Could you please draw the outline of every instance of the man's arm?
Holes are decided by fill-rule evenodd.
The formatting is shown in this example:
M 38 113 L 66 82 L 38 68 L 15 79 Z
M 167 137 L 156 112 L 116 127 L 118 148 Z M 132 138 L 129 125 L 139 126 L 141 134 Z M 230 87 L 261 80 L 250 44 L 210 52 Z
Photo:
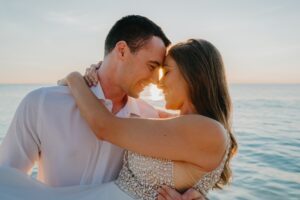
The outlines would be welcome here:
M 22 101 L 19 105 L 11 123 L 5 137 L 0 146 L 0 166 L 6 166 L 16 168 L 26 173 L 29 173 L 34 164 L 34 162 L 38 160 L 39 152 L 39 146 L 40 144 L 37 132 L 37 129 L 39 125 L 38 116 L 40 93 L 39 89 L 28 94 Z

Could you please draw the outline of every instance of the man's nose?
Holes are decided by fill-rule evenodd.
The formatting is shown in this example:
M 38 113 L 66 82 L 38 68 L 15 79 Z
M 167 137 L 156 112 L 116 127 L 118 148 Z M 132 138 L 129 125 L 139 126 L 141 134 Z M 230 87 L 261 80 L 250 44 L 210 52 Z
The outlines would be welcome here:
M 159 84 L 159 69 L 156 69 L 153 73 L 151 77 L 151 82 L 156 85 Z
M 159 80 L 157 84 L 158 89 L 163 89 L 163 85 L 165 85 L 163 83 L 164 79 L 163 81 L 164 77 L 163 77 L 160 79 Z

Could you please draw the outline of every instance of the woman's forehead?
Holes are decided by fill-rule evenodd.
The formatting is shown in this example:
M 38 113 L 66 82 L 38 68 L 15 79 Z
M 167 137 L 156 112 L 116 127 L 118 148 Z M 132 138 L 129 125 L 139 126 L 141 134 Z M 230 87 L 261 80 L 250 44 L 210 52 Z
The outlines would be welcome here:
M 164 65 L 162 66 L 167 67 L 174 67 L 176 64 L 175 60 L 171 57 L 172 56 L 167 55 L 164 61 Z

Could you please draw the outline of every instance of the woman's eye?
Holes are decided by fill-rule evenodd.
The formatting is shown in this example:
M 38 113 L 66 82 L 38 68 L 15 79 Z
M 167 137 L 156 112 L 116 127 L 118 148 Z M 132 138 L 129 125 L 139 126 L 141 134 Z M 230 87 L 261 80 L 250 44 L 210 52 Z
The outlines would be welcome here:
M 166 76 L 169 72 L 169 70 L 163 69 L 163 76 Z

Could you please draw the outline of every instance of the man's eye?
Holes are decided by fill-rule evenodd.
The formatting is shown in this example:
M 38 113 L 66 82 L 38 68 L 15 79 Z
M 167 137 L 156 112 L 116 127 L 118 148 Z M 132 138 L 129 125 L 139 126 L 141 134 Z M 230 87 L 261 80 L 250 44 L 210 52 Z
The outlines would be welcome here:
M 155 66 L 151 65 L 149 65 L 150 72 L 151 71 L 153 71 L 157 68 Z

